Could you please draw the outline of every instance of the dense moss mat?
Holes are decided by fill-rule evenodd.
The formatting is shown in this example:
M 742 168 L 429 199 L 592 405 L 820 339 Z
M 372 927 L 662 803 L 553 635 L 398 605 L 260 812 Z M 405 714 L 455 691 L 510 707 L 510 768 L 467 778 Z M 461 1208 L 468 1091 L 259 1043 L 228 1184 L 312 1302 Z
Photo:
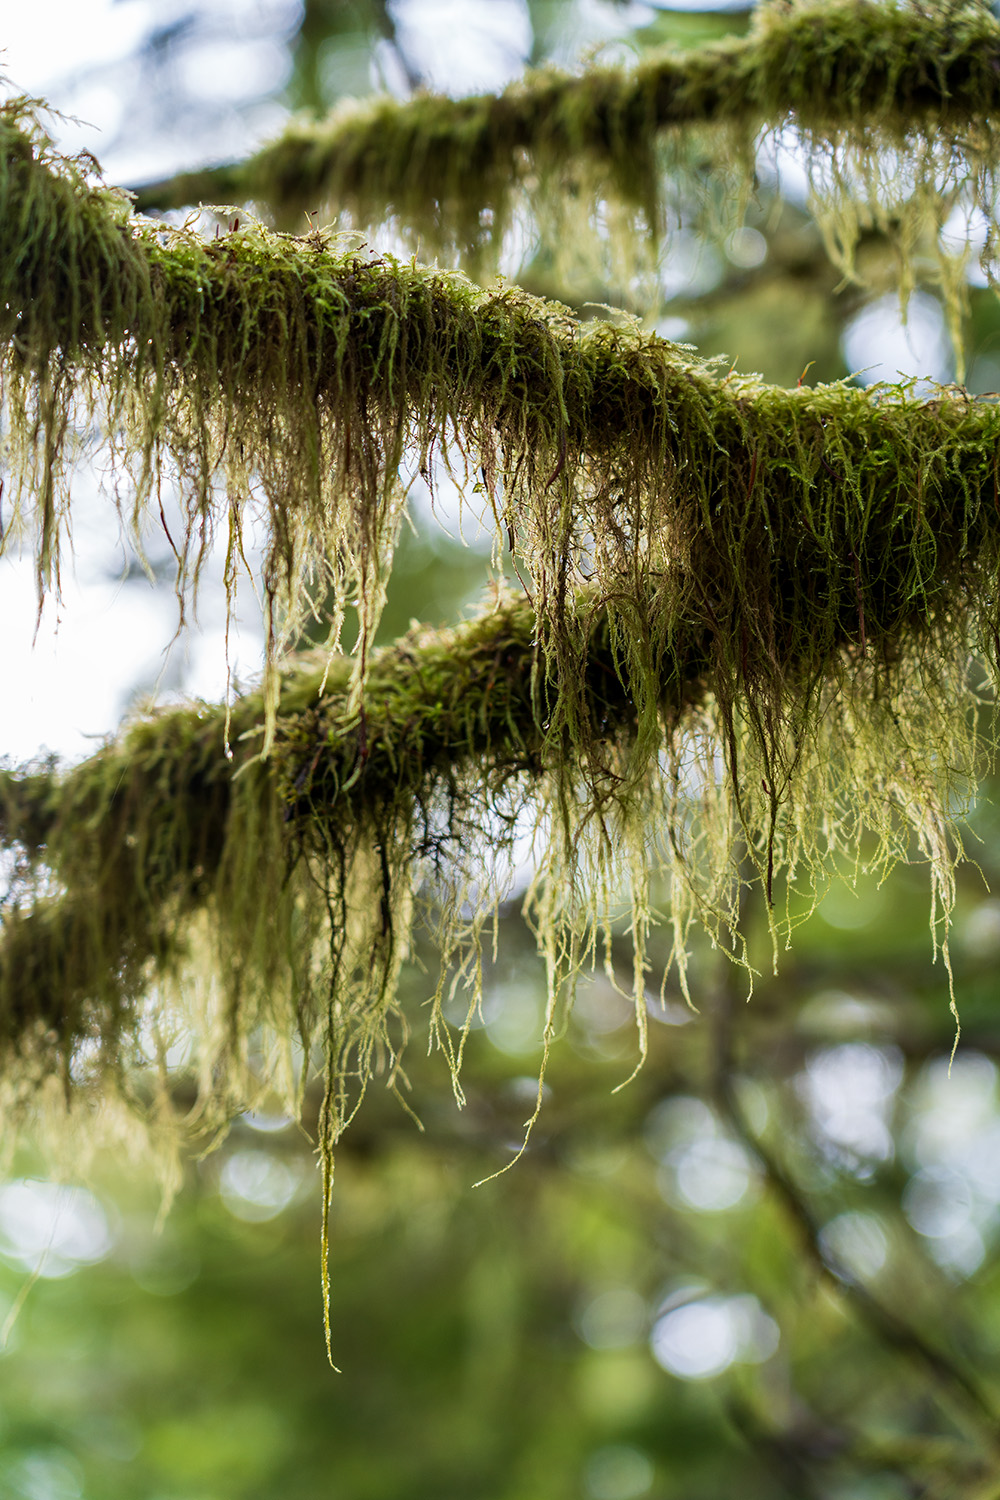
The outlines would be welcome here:
M 754 191 L 759 134 L 796 128 L 810 166 L 814 201 L 831 250 L 848 269 L 864 223 L 877 222 L 894 238 L 910 272 L 914 259 L 938 256 L 938 271 L 955 297 L 961 284 L 938 237 L 956 203 L 995 220 L 997 143 L 991 120 L 1000 102 L 1000 25 L 987 6 L 976 3 L 935 5 L 848 0 L 791 0 L 757 7 L 750 34 L 687 52 L 664 50 L 645 55 L 631 68 L 590 66 L 579 75 L 541 69 L 495 95 L 456 98 L 422 94 L 403 102 L 388 98 L 343 105 L 322 122 L 298 121 L 248 160 L 143 186 L 137 191 L 140 209 L 251 201 L 284 227 L 303 227 L 305 212 L 365 230 L 388 221 L 423 255 L 459 253 L 480 270 L 495 267 L 506 231 L 526 204 L 551 250 L 578 257 L 582 242 L 605 254 L 609 229 L 624 261 L 648 262 L 649 244 L 636 231 L 635 214 L 658 237 L 675 217 L 690 218 L 699 204 L 733 229 Z
M 774 388 L 720 370 L 633 326 L 580 325 L 565 310 L 506 287 L 485 293 L 460 276 L 242 226 L 213 241 L 132 218 L 127 203 L 54 154 L 23 103 L 0 116 L 0 301 L 5 461 L 20 519 L 37 521 L 39 586 L 55 580 L 73 458 L 98 425 L 112 448 L 119 506 L 139 540 L 166 483 L 179 488 L 187 524 L 174 542 L 181 590 L 195 584 L 207 536 L 227 527 L 234 570 L 248 518 L 263 517 L 271 663 L 261 691 L 238 703 L 226 712 L 193 708 L 150 718 L 77 770 L 6 776 L 4 838 L 20 862 L 6 916 L 0 982 L 6 1089 L 19 1108 L 36 1106 L 40 1076 L 107 1101 L 114 1090 L 166 1121 L 173 1027 L 196 1035 L 198 1096 L 189 1127 L 210 1131 L 262 1076 L 294 1098 L 309 1068 L 297 1070 L 293 1043 L 323 1059 L 325 1157 L 377 1068 L 397 1087 L 407 1024 L 395 997 L 416 906 L 432 914 L 444 958 L 431 1026 L 457 1077 L 463 1038 L 444 1022 L 445 985 L 479 1000 L 478 960 L 522 834 L 535 827 L 538 872 L 527 903 L 550 974 L 546 1048 L 578 966 L 607 950 L 617 920 L 632 933 L 637 1018 L 644 1025 L 648 926 L 665 907 L 682 975 L 692 922 L 744 960 L 738 915 L 748 878 L 759 887 L 778 944 L 801 906 L 778 909 L 778 888 L 817 893 L 845 854 L 881 869 L 919 848 L 930 865 L 937 935 L 946 935 L 960 812 L 990 741 L 976 727 L 997 666 L 1000 411 L 957 390 Z M 526 591 L 450 633 L 409 637 L 380 655 L 369 650 L 406 498 L 400 470 L 429 477 L 440 459 L 475 482 Z M 312 598 L 332 593 L 334 621 L 354 602 L 363 618 L 359 650 L 322 668 L 277 671 L 280 637 L 296 633 Z

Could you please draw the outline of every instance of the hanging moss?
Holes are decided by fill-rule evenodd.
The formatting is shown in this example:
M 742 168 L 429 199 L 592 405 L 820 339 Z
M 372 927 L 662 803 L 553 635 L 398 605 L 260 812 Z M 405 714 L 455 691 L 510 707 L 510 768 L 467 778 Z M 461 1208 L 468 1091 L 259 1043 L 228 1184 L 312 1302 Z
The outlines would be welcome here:
M 607 248 L 592 229 L 600 221 L 633 267 L 649 253 L 634 215 L 658 238 L 675 216 L 689 219 L 699 203 L 728 230 L 736 227 L 755 189 L 758 135 L 795 126 L 810 166 L 815 210 L 827 231 L 830 250 L 849 274 L 859 232 L 873 221 L 890 235 L 904 259 L 904 288 L 917 258 L 936 260 L 938 276 L 956 309 L 962 278 L 939 234 L 955 204 L 995 222 L 997 143 L 991 119 L 1000 103 L 1000 25 L 984 3 L 934 5 L 866 0 L 776 0 L 756 8 L 750 34 L 681 53 L 669 49 L 644 55 L 633 68 L 590 66 L 579 75 L 541 69 L 495 95 L 458 98 L 430 95 L 344 104 L 322 123 L 298 122 L 248 160 L 140 187 L 137 201 L 143 210 L 211 202 L 252 201 L 284 227 L 302 227 L 304 212 L 368 231 L 388 221 L 422 253 L 460 254 L 481 272 L 495 267 L 506 230 L 527 202 L 548 245 L 561 259 Z
M 225 711 L 192 708 L 150 718 L 77 770 L 6 776 L 3 838 L 23 862 L 0 953 L 0 1036 L 8 1058 L 4 1084 L 19 1109 L 37 1104 L 40 1080 L 111 1085 L 159 1121 L 170 1105 L 169 1030 L 184 1023 L 201 1039 L 193 1128 L 214 1129 L 263 1074 L 295 1099 L 294 1040 L 325 1069 L 324 1158 L 377 1067 L 395 1084 L 406 1027 L 395 994 L 417 903 L 435 910 L 445 966 L 478 998 L 476 959 L 515 831 L 530 817 L 539 829 L 539 873 L 527 903 L 550 974 L 545 1046 L 576 968 L 600 949 L 623 908 L 633 940 L 637 1017 L 643 1025 L 647 935 L 664 881 L 681 974 L 693 921 L 741 958 L 741 871 L 752 870 L 778 943 L 794 919 L 777 905 L 780 881 L 817 893 L 845 851 L 882 868 L 921 846 L 945 931 L 958 852 L 953 819 L 977 771 L 975 653 L 997 670 L 999 409 L 948 388 L 921 398 L 910 388 L 780 390 L 728 374 L 635 327 L 577 324 L 564 309 L 506 288 L 483 293 L 462 277 L 242 226 L 214 242 L 131 218 L 124 202 L 54 155 L 21 104 L 0 118 L 0 311 L 6 459 L 25 518 L 36 508 L 40 586 L 55 578 L 70 459 L 96 417 L 118 463 L 117 504 L 139 536 L 165 482 L 179 484 L 187 520 L 176 546 L 181 587 L 195 581 L 207 534 L 228 526 L 235 557 L 248 515 L 264 515 L 272 665 L 262 690 L 231 707 L 227 761 Z M 474 474 L 527 591 L 450 633 L 412 636 L 374 657 L 369 649 L 404 501 L 400 464 L 431 474 L 437 453 Z M 278 612 L 295 632 L 310 584 L 362 609 L 362 645 L 353 658 L 277 675 Z M 445 1024 L 441 987 L 433 998 L 433 1029 L 456 1074 L 463 1040 Z M 485 870 L 484 829 L 498 865 Z

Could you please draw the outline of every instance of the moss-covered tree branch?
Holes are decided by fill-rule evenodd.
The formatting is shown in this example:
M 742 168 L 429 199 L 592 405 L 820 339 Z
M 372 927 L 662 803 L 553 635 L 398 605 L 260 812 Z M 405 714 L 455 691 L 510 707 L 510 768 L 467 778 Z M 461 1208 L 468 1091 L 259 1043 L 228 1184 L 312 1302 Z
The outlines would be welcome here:
M 0 1033 L 8 1050 L 38 1032 L 50 1033 L 64 1053 L 85 1038 L 126 1022 L 146 960 L 163 969 L 186 950 L 186 920 L 193 907 L 211 900 L 222 924 L 236 923 L 253 907 L 264 925 L 278 922 L 281 888 L 301 849 L 323 849 L 326 833 L 430 807 L 441 787 L 474 773 L 487 785 L 553 771 L 555 747 L 547 742 L 548 690 L 529 603 L 510 600 L 455 629 L 414 634 L 375 654 L 360 705 L 350 703 L 350 663 L 305 665 L 283 678 L 278 737 L 267 761 L 260 758 L 263 697 L 252 693 L 226 711 L 208 706 L 171 710 L 138 722 L 97 755 L 67 772 L 46 768 L 0 775 L 0 842 L 19 851 L 21 888 L 29 871 L 42 866 L 61 894 L 39 898 L 30 912 L 11 909 L 0 959 Z M 586 712 L 602 734 L 627 737 L 634 720 L 633 700 L 617 674 L 605 613 L 592 610 L 587 644 Z M 704 692 L 691 645 L 687 662 L 663 663 L 663 710 L 672 716 Z M 235 749 L 232 763 L 225 754 L 226 720 Z M 441 827 L 442 849 L 456 834 Z
M 235 558 L 246 515 L 263 513 L 270 529 L 263 576 L 273 635 L 282 609 L 288 630 L 298 628 L 310 584 L 332 590 L 337 609 L 357 601 L 367 637 L 377 617 L 401 512 L 400 464 L 428 473 L 442 451 L 479 478 L 502 540 L 514 548 L 533 592 L 547 654 L 572 653 L 565 599 L 584 581 L 608 598 L 652 583 L 676 596 L 676 616 L 704 619 L 728 648 L 730 681 L 781 684 L 776 630 L 804 660 L 810 642 L 821 660 L 851 621 L 861 641 L 900 630 L 910 616 L 948 609 L 965 588 L 971 558 L 980 570 L 1000 423 L 995 406 L 952 395 L 917 401 L 904 390 L 863 392 L 840 386 L 785 391 L 714 370 L 674 345 L 632 327 L 578 324 L 565 310 L 509 289 L 483 293 L 460 277 L 376 257 L 331 254 L 322 239 L 291 240 L 252 226 L 211 242 L 130 219 L 123 203 L 85 183 L 82 167 L 53 159 L 13 106 L 4 116 L 0 160 L 0 333 L 14 485 L 38 507 L 40 582 L 54 573 L 69 462 L 89 411 L 102 418 L 121 476 L 119 500 L 138 533 L 164 482 L 180 487 L 187 521 L 175 543 L 182 581 L 196 574 L 206 533 L 228 525 Z
M 252 693 L 228 710 L 191 706 L 138 721 L 94 758 L 68 771 L 5 772 L 0 780 L 0 840 L 19 860 L 0 945 L 0 1038 L 6 1079 L 33 1094 L 45 1074 L 131 1091 L 130 1069 L 149 1063 L 149 1026 L 170 1028 L 174 997 L 209 990 L 211 1025 L 201 1016 L 199 1125 L 213 1127 L 246 1093 L 246 1060 L 263 1033 L 321 1048 L 327 1060 L 328 1144 L 351 1115 L 351 1097 L 385 1058 L 396 1059 L 408 1023 L 396 1010 L 395 985 L 419 897 L 438 907 L 444 972 L 454 963 L 473 991 L 481 925 L 504 890 L 489 873 L 532 811 L 544 840 L 531 906 L 556 989 L 586 955 L 627 891 L 638 984 L 643 986 L 651 881 L 669 882 L 682 970 L 688 927 L 698 919 L 719 939 L 739 945 L 740 861 L 748 855 L 769 896 L 775 863 L 821 880 L 841 850 L 874 833 L 871 858 L 904 857 L 914 829 L 945 900 L 955 851 L 946 843 L 948 804 L 974 766 L 966 712 L 952 720 L 963 669 L 935 656 L 943 642 L 933 618 L 922 619 L 927 655 L 897 660 L 891 643 L 871 641 L 867 660 L 851 632 L 832 644 L 819 682 L 815 663 L 785 658 L 782 670 L 799 687 L 786 721 L 761 741 L 768 705 L 752 692 L 737 706 L 716 691 L 720 644 L 703 622 L 677 619 L 671 600 L 649 601 L 645 657 L 629 653 L 628 638 L 641 615 L 634 600 L 602 600 L 588 593 L 572 601 L 581 628 L 571 719 L 527 599 L 506 600 L 454 630 L 414 633 L 373 656 L 360 703 L 353 696 L 351 662 L 304 664 L 284 677 L 273 751 L 261 758 L 264 697 Z M 433 1025 L 455 1068 L 462 1052 L 442 1019 L 438 986 Z M 775 775 L 780 754 L 785 781 L 776 797 L 760 772 Z M 227 716 L 235 758 L 225 754 Z
M 213 988 L 218 999 L 196 1026 L 201 1090 L 192 1128 L 212 1130 L 247 1093 L 246 1057 L 263 1033 L 327 1050 L 329 1098 L 324 1132 L 328 1143 L 350 1111 L 341 1093 L 375 1066 L 370 1049 L 387 1047 L 395 997 L 387 984 L 407 946 L 414 885 L 436 868 L 456 868 L 476 818 L 497 810 L 514 784 L 532 784 L 559 773 L 546 725 L 546 691 L 531 607 L 522 599 L 505 602 L 456 630 L 412 635 L 374 656 L 361 705 L 352 707 L 349 662 L 303 666 L 283 679 L 278 736 L 270 758 L 259 758 L 264 700 L 257 692 L 225 711 L 202 707 L 174 710 L 135 724 L 95 757 L 70 771 L 7 772 L 0 779 L 0 843 L 17 852 L 19 868 L 4 916 L 0 961 L 0 1049 L 8 1102 L 30 1109 L 46 1076 L 122 1093 L 136 1105 L 135 1071 L 149 1068 L 149 1030 L 171 1029 L 171 995 L 181 990 L 190 1027 L 192 990 Z M 590 610 L 586 709 L 604 735 L 628 738 L 634 709 L 616 671 L 603 614 Z M 704 687 L 677 669 L 663 701 L 673 716 Z M 233 763 L 225 755 L 226 718 L 235 749 Z
M 791 121 L 815 141 L 827 165 L 836 143 L 865 145 L 870 156 L 880 148 L 912 146 L 939 170 L 960 140 L 970 183 L 976 178 L 976 160 L 996 163 L 990 120 L 1000 101 L 1000 27 L 987 6 L 798 0 L 760 5 L 751 34 L 682 53 L 667 49 L 645 56 L 633 68 L 591 66 L 581 75 L 541 69 L 496 95 L 454 98 L 424 94 L 403 102 L 385 98 L 342 108 L 322 123 L 293 122 L 282 136 L 249 159 L 143 186 L 136 193 L 141 210 L 253 201 L 286 226 L 302 226 L 304 213 L 332 212 L 346 223 L 364 227 L 390 219 L 414 233 L 422 249 L 453 246 L 481 255 L 497 242 L 524 190 L 540 210 L 545 199 L 615 194 L 659 226 L 658 146 L 704 125 L 730 127 L 715 169 L 752 176 L 754 138 L 762 126 L 780 128 Z M 674 151 L 673 167 L 690 166 L 707 147 L 705 142 Z M 866 186 L 863 172 L 850 183 L 855 193 Z M 894 191 L 889 180 L 878 184 L 884 196 Z M 868 182 L 877 213 L 876 183 Z M 929 149 L 938 135 L 941 153 Z

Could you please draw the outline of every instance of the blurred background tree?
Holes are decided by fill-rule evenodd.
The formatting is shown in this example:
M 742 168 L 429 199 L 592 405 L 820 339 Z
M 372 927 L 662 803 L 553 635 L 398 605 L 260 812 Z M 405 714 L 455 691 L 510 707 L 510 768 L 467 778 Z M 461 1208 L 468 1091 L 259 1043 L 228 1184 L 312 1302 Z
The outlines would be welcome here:
M 999 1495 L 1000 1129 L 994 977 L 1000 948 L 1000 822 L 984 797 L 971 814 L 979 864 L 964 871 L 952 954 L 963 1038 L 953 1063 L 947 975 L 930 961 L 925 877 L 904 867 L 879 887 L 867 875 L 829 892 L 773 978 L 763 973 L 747 1006 L 745 979 L 706 945 L 691 957 L 692 1011 L 673 987 L 650 994 L 651 1056 L 623 1091 L 637 1054 L 632 1008 L 604 975 L 584 983 L 547 1075 L 545 1113 L 517 1167 L 472 1191 L 519 1149 L 539 1062 L 545 979 L 513 891 L 467 1054 L 464 1110 L 447 1093 L 440 1062 L 411 1047 L 407 1066 L 421 1135 L 391 1097 L 373 1092 L 338 1154 L 331 1266 L 336 1377 L 325 1364 L 318 1293 L 319 1192 L 309 1114 L 302 1130 L 266 1108 L 239 1119 L 219 1149 L 194 1164 L 161 1228 L 156 1193 L 115 1159 L 82 1183 L 50 1185 L 27 1156 L 0 1191 L 0 1291 L 9 1310 L 0 1370 L 0 1491 L 23 1500 L 295 1500 L 328 1493 L 349 1500 L 524 1500 L 714 1500 L 721 1495 L 867 1500 Z M 632 57 L 666 42 L 692 46 L 748 28 L 749 10 L 601 0 L 173 0 L 168 4 L 80 2 L 70 14 L 22 16 L 5 60 L 12 81 L 103 127 L 99 138 L 66 120 L 59 140 L 97 151 L 110 181 L 141 181 L 247 153 L 294 108 L 322 114 L 347 95 L 497 89 L 529 64 Z M 826 258 L 791 142 L 778 177 L 763 161 L 744 227 L 723 237 L 694 214 L 657 265 L 655 305 L 639 309 L 653 327 L 781 383 L 907 375 L 952 376 L 943 308 L 931 285 L 916 290 L 904 326 L 893 291 L 892 252 L 874 231 L 862 244 L 865 285 L 845 284 Z M 438 527 L 415 493 L 381 633 L 456 619 L 483 589 L 490 544 L 457 512 Z M 221 692 L 218 620 L 159 660 L 119 662 L 100 733 L 138 689 Z M 514 246 L 502 270 L 526 287 L 596 316 L 595 303 L 635 309 L 638 291 L 606 274 L 569 274 L 545 245 Z M 157 584 L 91 532 L 79 523 L 84 583 L 142 597 L 147 639 L 165 626 L 169 576 Z M 1000 310 L 971 262 L 967 389 L 1000 385 Z M 418 948 L 404 980 L 416 1016 L 434 958 Z M 46 725 L 35 736 L 73 753 L 83 742 Z M 763 915 L 746 912 L 752 943 L 766 955 Z M 245 623 L 242 669 L 252 671 L 259 640 Z

